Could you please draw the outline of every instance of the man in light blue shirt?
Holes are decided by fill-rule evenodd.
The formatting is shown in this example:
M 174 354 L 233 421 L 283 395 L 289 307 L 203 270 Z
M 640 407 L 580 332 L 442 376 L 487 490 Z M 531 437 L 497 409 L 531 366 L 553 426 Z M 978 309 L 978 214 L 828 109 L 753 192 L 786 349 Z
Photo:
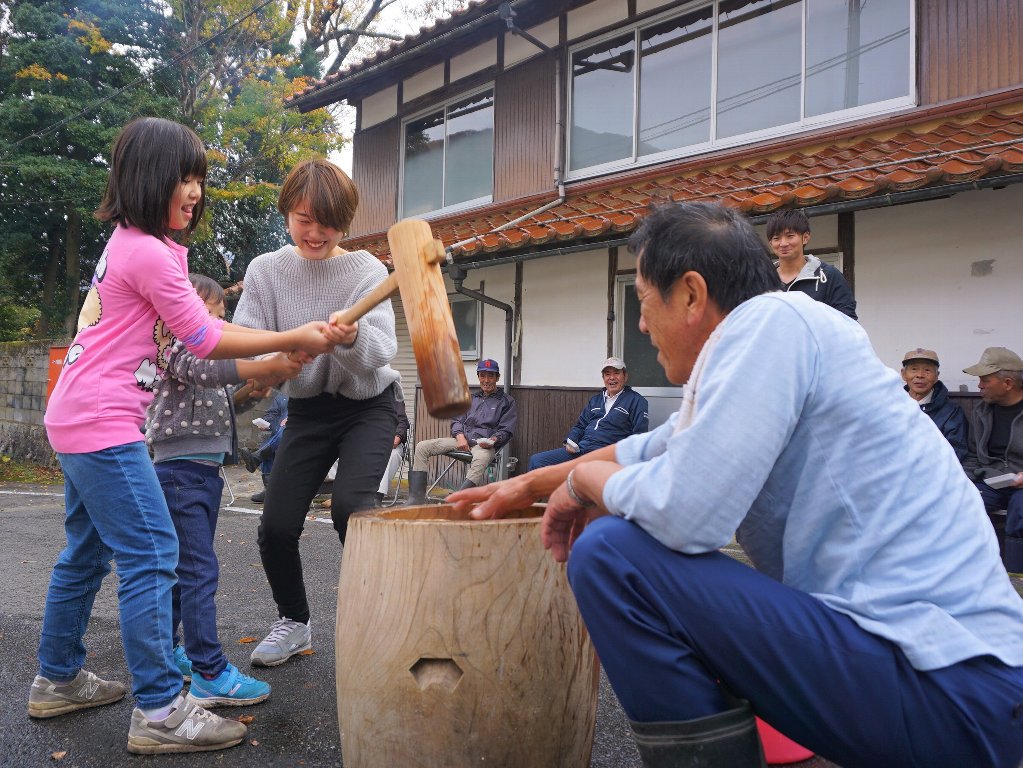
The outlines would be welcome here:
M 473 515 L 488 518 L 549 494 L 541 535 L 557 560 L 569 560 L 569 579 L 605 670 L 631 722 L 645 766 L 762 765 L 753 712 L 791 738 L 845 768 L 857 766 L 1018 766 L 1023 750 L 1023 604 L 1010 583 L 979 497 L 949 445 L 912 400 L 900 395 L 901 380 L 878 360 L 859 324 L 798 293 L 782 293 L 769 256 L 748 222 L 734 211 L 712 204 L 665 205 L 649 215 L 629 242 L 639 257 L 636 287 L 641 307 L 640 329 L 649 334 L 670 382 L 686 385 L 681 410 L 658 429 L 562 464 L 450 498 L 455 502 L 484 501 Z M 718 552 L 735 535 L 756 570 Z

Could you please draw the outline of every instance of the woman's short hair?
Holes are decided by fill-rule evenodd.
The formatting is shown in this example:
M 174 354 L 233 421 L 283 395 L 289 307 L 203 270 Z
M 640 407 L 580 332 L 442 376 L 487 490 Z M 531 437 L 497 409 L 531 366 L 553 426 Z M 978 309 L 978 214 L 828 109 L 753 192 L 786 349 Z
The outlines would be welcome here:
M 308 205 L 308 213 L 319 224 L 348 233 L 359 201 L 358 190 L 350 177 L 336 165 L 322 158 L 315 158 L 301 162 L 290 171 L 282 187 L 278 202 L 278 209 L 285 217 L 305 201 Z
M 111 168 L 103 199 L 95 214 L 100 221 L 110 221 L 124 226 L 131 225 L 153 236 L 162 238 L 169 234 L 169 208 L 179 184 L 189 177 L 199 179 L 204 187 L 207 169 L 205 149 L 199 136 L 186 126 L 164 118 L 147 117 L 134 120 L 126 125 L 117 136 L 112 149 Z M 191 233 L 201 220 L 204 208 L 204 194 L 193 208 L 193 215 L 185 231 Z

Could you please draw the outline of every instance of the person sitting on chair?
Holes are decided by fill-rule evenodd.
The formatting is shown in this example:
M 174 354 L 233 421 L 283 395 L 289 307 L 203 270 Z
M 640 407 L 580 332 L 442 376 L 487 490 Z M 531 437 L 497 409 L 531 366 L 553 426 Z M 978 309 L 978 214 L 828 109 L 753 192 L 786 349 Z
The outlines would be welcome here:
M 427 463 L 429 458 L 452 450 L 471 451 L 472 460 L 461 488 L 476 487 L 482 483 L 484 472 L 498 450 L 512 439 L 517 423 L 517 407 L 514 399 L 496 386 L 500 375 L 498 363 L 492 359 L 483 359 L 476 367 L 481 389 L 473 393 L 469 411 L 463 416 L 451 420 L 451 437 L 420 441 L 416 446 L 412 470 L 409 474 L 409 505 L 425 503 L 427 480 Z
M 901 373 L 907 393 L 917 402 L 923 412 L 927 414 L 953 447 L 959 460 L 963 461 L 967 452 L 967 424 L 965 415 L 961 407 L 950 399 L 947 388 L 939 379 L 939 361 L 935 351 L 922 348 L 916 348 L 905 353 Z
M 576 424 L 569 432 L 562 447 L 534 454 L 530 457 L 528 470 L 562 463 L 601 447 L 615 443 L 629 435 L 646 432 L 648 428 L 648 401 L 627 385 L 628 375 L 625 363 L 620 357 L 610 357 L 603 363 L 602 374 L 605 390 L 592 397 L 583 409 Z
M 973 409 L 968 438 L 968 451 L 963 463 L 964 469 L 978 490 L 988 513 L 1006 509 L 1003 563 L 1007 571 L 1014 574 L 1023 573 L 1023 360 L 1015 352 L 1003 347 L 990 347 L 985 349 L 978 363 L 962 370 L 969 375 L 979 377 L 978 388 L 983 400 Z M 1009 475 L 1016 475 L 1011 479 L 1005 479 Z

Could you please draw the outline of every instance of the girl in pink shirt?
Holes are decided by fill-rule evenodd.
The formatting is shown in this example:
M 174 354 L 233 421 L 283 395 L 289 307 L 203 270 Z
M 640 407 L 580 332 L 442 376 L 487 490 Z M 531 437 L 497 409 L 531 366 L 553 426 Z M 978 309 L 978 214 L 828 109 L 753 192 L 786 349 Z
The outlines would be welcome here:
M 164 374 L 167 354 L 177 339 L 198 357 L 235 358 L 280 351 L 303 363 L 332 348 L 341 340 L 337 329 L 319 321 L 282 333 L 255 331 L 213 319 L 187 278 L 187 248 L 170 239 L 171 232 L 191 233 L 202 216 L 206 161 L 203 143 L 192 130 L 166 119 L 144 118 L 129 123 L 114 142 L 110 177 L 97 217 L 116 226 L 98 263 L 63 370 L 49 402 L 45 419 L 48 437 L 64 472 L 67 544 L 52 571 L 39 647 L 39 672 L 30 690 L 29 716 L 45 718 L 117 701 L 125 694 L 125 685 L 101 679 L 83 669 L 85 650 L 83 639 L 96 593 L 115 558 L 119 577 L 118 595 L 122 638 L 137 707 L 132 714 L 127 750 L 137 753 L 204 751 L 233 746 L 245 738 L 246 726 L 209 713 L 181 695 L 183 680 L 172 657 L 171 608 L 178 544 L 167 505 L 140 431 L 155 386 Z M 281 377 L 296 364 L 281 356 Z

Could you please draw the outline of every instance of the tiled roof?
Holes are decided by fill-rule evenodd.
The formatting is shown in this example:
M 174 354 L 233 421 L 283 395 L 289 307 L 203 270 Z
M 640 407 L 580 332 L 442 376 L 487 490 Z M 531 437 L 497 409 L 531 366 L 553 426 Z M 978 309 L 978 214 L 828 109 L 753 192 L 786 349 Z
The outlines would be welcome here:
M 690 159 L 625 176 L 619 175 L 569 186 L 564 203 L 498 233 L 493 230 L 530 213 L 553 198 L 549 195 L 431 220 L 432 232 L 459 258 L 535 250 L 549 244 L 563 245 L 633 231 L 652 201 L 715 200 L 757 216 L 785 207 L 806 207 L 976 180 L 991 176 L 1023 173 L 1023 101 L 952 117 L 944 116 L 910 126 L 890 127 L 821 144 L 820 135 L 794 149 L 790 142 L 784 151 L 745 153 L 711 164 L 705 159 Z M 389 262 L 386 232 L 346 240 L 345 248 L 363 248 Z

